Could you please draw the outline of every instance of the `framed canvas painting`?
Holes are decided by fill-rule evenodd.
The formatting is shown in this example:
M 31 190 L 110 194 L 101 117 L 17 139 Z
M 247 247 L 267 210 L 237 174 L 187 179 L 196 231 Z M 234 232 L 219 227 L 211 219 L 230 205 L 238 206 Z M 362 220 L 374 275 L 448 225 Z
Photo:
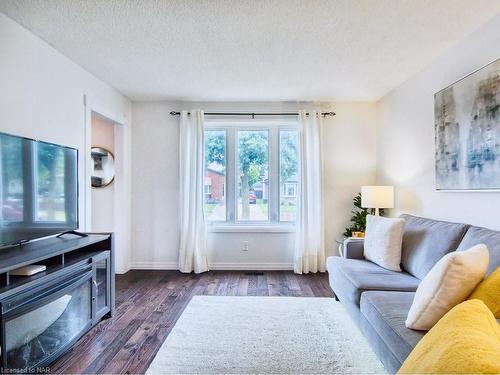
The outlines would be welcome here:
M 434 95 L 435 119 L 435 156 L 436 190 L 500 190 L 500 58 L 493 62 L 438 92 Z

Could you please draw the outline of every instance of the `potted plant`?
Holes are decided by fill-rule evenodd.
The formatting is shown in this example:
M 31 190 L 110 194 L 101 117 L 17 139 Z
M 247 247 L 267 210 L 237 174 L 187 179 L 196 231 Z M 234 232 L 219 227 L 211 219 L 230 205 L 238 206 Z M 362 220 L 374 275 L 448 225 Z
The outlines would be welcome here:
M 350 220 L 350 226 L 346 228 L 343 234 L 344 238 L 353 237 L 353 232 L 358 233 L 357 237 L 363 237 L 366 227 L 366 217 L 368 214 L 372 214 L 373 209 L 365 208 L 361 207 L 361 193 L 358 193 L 353 200 L 354 208 L 352 211 L 353 215 Z M 383 216 L 384 210 L 380 208 L 380 216 Z

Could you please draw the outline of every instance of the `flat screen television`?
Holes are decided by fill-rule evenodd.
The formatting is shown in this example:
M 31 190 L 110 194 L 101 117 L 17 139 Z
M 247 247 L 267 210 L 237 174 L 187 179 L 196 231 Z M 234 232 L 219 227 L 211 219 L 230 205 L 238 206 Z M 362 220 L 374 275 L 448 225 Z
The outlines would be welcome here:
M 78 228 L 78 151 L 72 148 L 21 137 L 0 133 L 0 246 L 12 245 L 60 233 Z

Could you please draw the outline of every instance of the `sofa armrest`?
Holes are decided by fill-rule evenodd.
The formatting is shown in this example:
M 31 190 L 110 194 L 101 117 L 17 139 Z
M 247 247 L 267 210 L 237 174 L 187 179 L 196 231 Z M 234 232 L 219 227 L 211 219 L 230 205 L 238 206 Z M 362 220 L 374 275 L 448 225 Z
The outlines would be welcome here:
M 349 238 L 345 240 L 344 239 L 343 248 L 343 252 L 342 256 L 345 258 L 352 259 L 364 259 L 364 240 L 362 239 L 357 239 Z

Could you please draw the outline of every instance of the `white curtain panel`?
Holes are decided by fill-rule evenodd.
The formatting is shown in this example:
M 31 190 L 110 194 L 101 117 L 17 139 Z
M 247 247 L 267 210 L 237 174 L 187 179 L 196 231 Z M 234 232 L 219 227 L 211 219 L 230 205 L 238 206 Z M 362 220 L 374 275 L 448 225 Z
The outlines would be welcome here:
M 301 158 L 300 171 L 299 200 L 297 216 L 295 250 L 294 271 L 299 274 L 313 272 L 325 272 L 325 261 L 323 199 L 323 168 L 321 140 L 322 117 L 320 112 L 310 111 L 308 116 L 305 111 L 299 111 L 300 150 Z
M 179 147 L 180 169 L 180 190 L 179 194 L 180 210 L 180 238 L 179 261 L 179 271 L 186 273 L 194 272 L 199 273 L 208 271 L 208 265 L 206 253 L 206 229 L 203 212 L 204 208 L 203 196 L 204 180 L 203 170 L 204 166 L 204 131 L 203 127 L 204 113 L 200 110 L 191 110 L 189 116 L 187 111 L 182 111 L 180 117 L 180 132 Z

